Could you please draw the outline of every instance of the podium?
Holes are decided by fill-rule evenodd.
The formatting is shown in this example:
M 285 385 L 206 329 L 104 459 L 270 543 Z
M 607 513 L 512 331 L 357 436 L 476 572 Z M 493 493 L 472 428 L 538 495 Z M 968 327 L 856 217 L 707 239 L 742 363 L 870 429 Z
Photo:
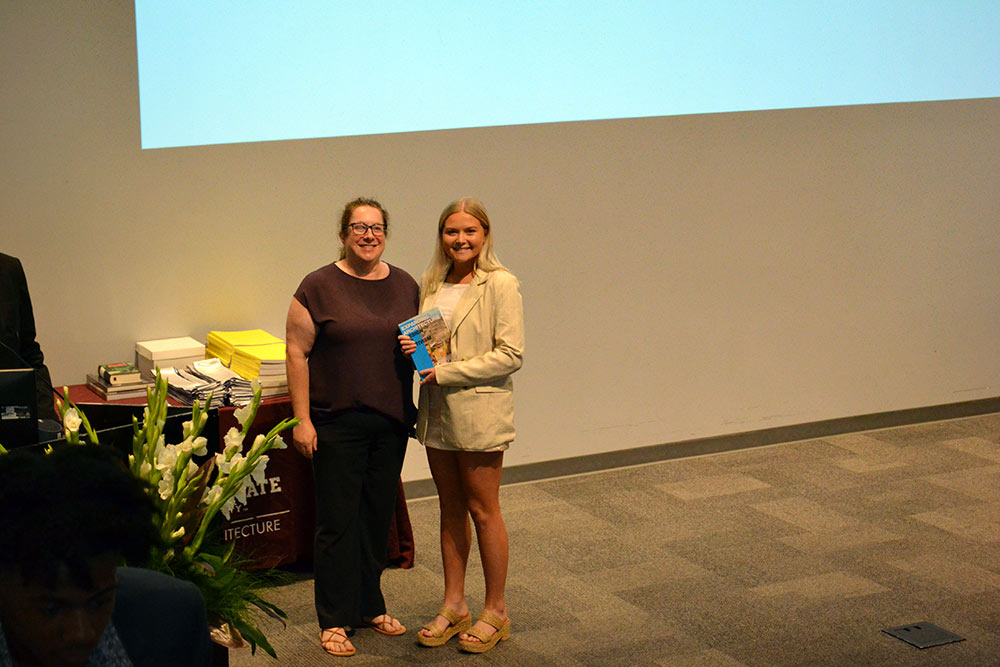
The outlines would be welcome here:
M 222 518 L 221 535 L 225 542 L 235 542 L 237 552 L 247 560 L 249 569 L 261 569 L 296 563 L 311 563 L 312 557 L 315 514 L 314 485 L 311 462 L 293 448 L 290 430 L 281 434 L 289 445 L 287 449 L 270 451 L 264 484 L 251 481 L 245 505 L 236 507 L 228 519 Z M 69 386 L 69 399 L 82 407 L 97 429 L 131 423 L 131 415 L 136 414 L 141 419 L 145 398 L 108 402 L 82 385 Z M 388 564 L 405 569 L 412 567 L 414 556 L 413 536 L 401 480 L 397 492 L 396 513 L 390 530 Z M 277 423 L 293 416 L 288 396 L 262 400 L 254 423 L 243 442 L 248 446 L 259 433 L 266 433 Z M 232 427 L 239 428 L 233 406 L 212 409 L 203 435 L 208 438 L 210 451 L 220 451 L 224 435 Z M 175 414 L 190 414 L 190 408 L 169 399 L 168 416 Z M 118 436 L 115 443 L 122 446 Z

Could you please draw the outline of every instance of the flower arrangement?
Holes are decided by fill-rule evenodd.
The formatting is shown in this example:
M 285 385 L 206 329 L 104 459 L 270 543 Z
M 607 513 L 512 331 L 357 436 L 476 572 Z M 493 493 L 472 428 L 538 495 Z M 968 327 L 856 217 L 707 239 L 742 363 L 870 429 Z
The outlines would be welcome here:
M 201 436 L 209 415 L 196 399 L 192 407 L 191 419 L 182 424 L 182 442 L 168 445 L 165 438 L 168 384 L 159 373 L 154 386 L 147 390 L 147 402 L 141 422 L 133 416 L 133 445 L 127 461 L 131 472 L 142 481 L 159 511 L 154 519 L 162 541 L 151 557 L 149 568 L 195 582 L 203 594 L 214 641 L 229 647 L 238 647 L 249 643 L 252 653 L 259 646 L 274 658 L 275 652 L 251 617 L 253 608 L 284 622 L 288 617 L 281 609 L 261 598 L 256 591 L 270 577 L 242 569 L 231 545 L 227 547 L 218 540 L 216 519 L 220 513 L 228 518 L 236 503 L 245 503 L 248 484 L 264 480 L 269 450 L 287 447 L 279 433 L 298 424 L 298 419 L 285 419 L 265 434 L 258 435 L 244 453 L 244 438 L 254 421 L 263 391 L 258 383 L 253 382 L 254 396 L 249 404 L 234 411 L 241 429 L 231 428 L 224 438 L 222 451 L 208 458 L 207 438 Z M 63 403 L 57 399 L 66 441 L 72 444 L 81 444 L 81 426 L 89 442 L 99 444 L 98 436 L 81 410 L 70 402 Z M 199 466 L 195 457 L 207 457 Z

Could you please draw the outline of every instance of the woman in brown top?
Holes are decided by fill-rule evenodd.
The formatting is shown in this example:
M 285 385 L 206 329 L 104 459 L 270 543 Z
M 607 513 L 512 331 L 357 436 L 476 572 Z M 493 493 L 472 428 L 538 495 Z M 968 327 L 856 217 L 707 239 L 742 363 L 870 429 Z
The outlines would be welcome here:
M 417 314 L 418 288 L 411 275 L 380 260 L 388 230 L 388 214 L 376 200 L 360 198 L 347 204 L 341 218 L 339 236 L 343 245 L 340 259 L 309 274 L 296 291 L 288 312 L 286 331 L 288 381 L 294 415 L 302 421 L 293 431 L 294 446 L 313 463 L 316 493 L 315 600 L 323 648 L 332 655 L 349 656 L 356 652 L 348 637 L 349 628 L 368 626 L 385 635 L 402 635 L 406 629 L 388 613 L 380 588 L 398 481 L 415 412 L 412 400 L 412 364 L 399 350 L 397 324 Z

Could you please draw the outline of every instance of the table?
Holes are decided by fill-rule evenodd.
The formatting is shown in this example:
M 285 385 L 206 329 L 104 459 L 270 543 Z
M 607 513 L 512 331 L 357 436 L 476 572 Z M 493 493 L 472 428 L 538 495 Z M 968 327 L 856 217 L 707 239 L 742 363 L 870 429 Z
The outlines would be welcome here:
M 291 446 L 290 429 L 282 434 L 290 446 L 285 450 L 271 450 L 264 484 L 251 483 L 245 505 L 237 507 L 221 525 L 223 541 L 236 543 L 236 550 L 248 560 L 248 569 L 261 569 L 301 562 L 311 562 L 315 514 L 314 486 L 311 463 Z M 110 402 L 102 399 L 84 385 L 69 386 L 69 399 L 82 407 L 97 429 L 131 423 L 131 416 L 136 413 L 140 419 L 145 399 L 130 399 Z M 414 554 L 413 537 L 401 480 L 398 487 L 396 513 L 390 532 L 388 561 L 390 565 L 406 569 L 413 566 Z M 258 433 L 265 433 L 282 420 L 293 415 L 288 396 L 262 400 L 253 426 L 243 441 L 246 447 Z M 203 435 L 208 438 L 210 450 L 220 451 L 225 433 L 232 427 L 239 428 L 233 406 L 212 410 Z M 169 398 L 168 415 L 189 413 L 190 409 Z M 123 430 L 120 440 L 127 434 L 130 443 L 131 429 Z M 125 442 L 114 442 L 120 446 Z

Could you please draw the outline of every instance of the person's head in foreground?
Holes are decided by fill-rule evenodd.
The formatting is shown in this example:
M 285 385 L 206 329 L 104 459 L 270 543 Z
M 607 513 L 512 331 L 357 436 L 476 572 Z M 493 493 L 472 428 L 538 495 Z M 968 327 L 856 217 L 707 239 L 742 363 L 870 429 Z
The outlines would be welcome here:
M 128 657 L 109 622 L 115 606 L 116 567 L 124 559 L 135 565 L 144 564 L 157 537 L 152 521 L 153 506 L 136 479 L 103 447 L 65 445 L 46 455 L 36 450 L 21 450 L 0 456 L 0 654 L 0 664 L 28 665 L 85 665 L 92 655 L 101 664 L 117 664 Z

